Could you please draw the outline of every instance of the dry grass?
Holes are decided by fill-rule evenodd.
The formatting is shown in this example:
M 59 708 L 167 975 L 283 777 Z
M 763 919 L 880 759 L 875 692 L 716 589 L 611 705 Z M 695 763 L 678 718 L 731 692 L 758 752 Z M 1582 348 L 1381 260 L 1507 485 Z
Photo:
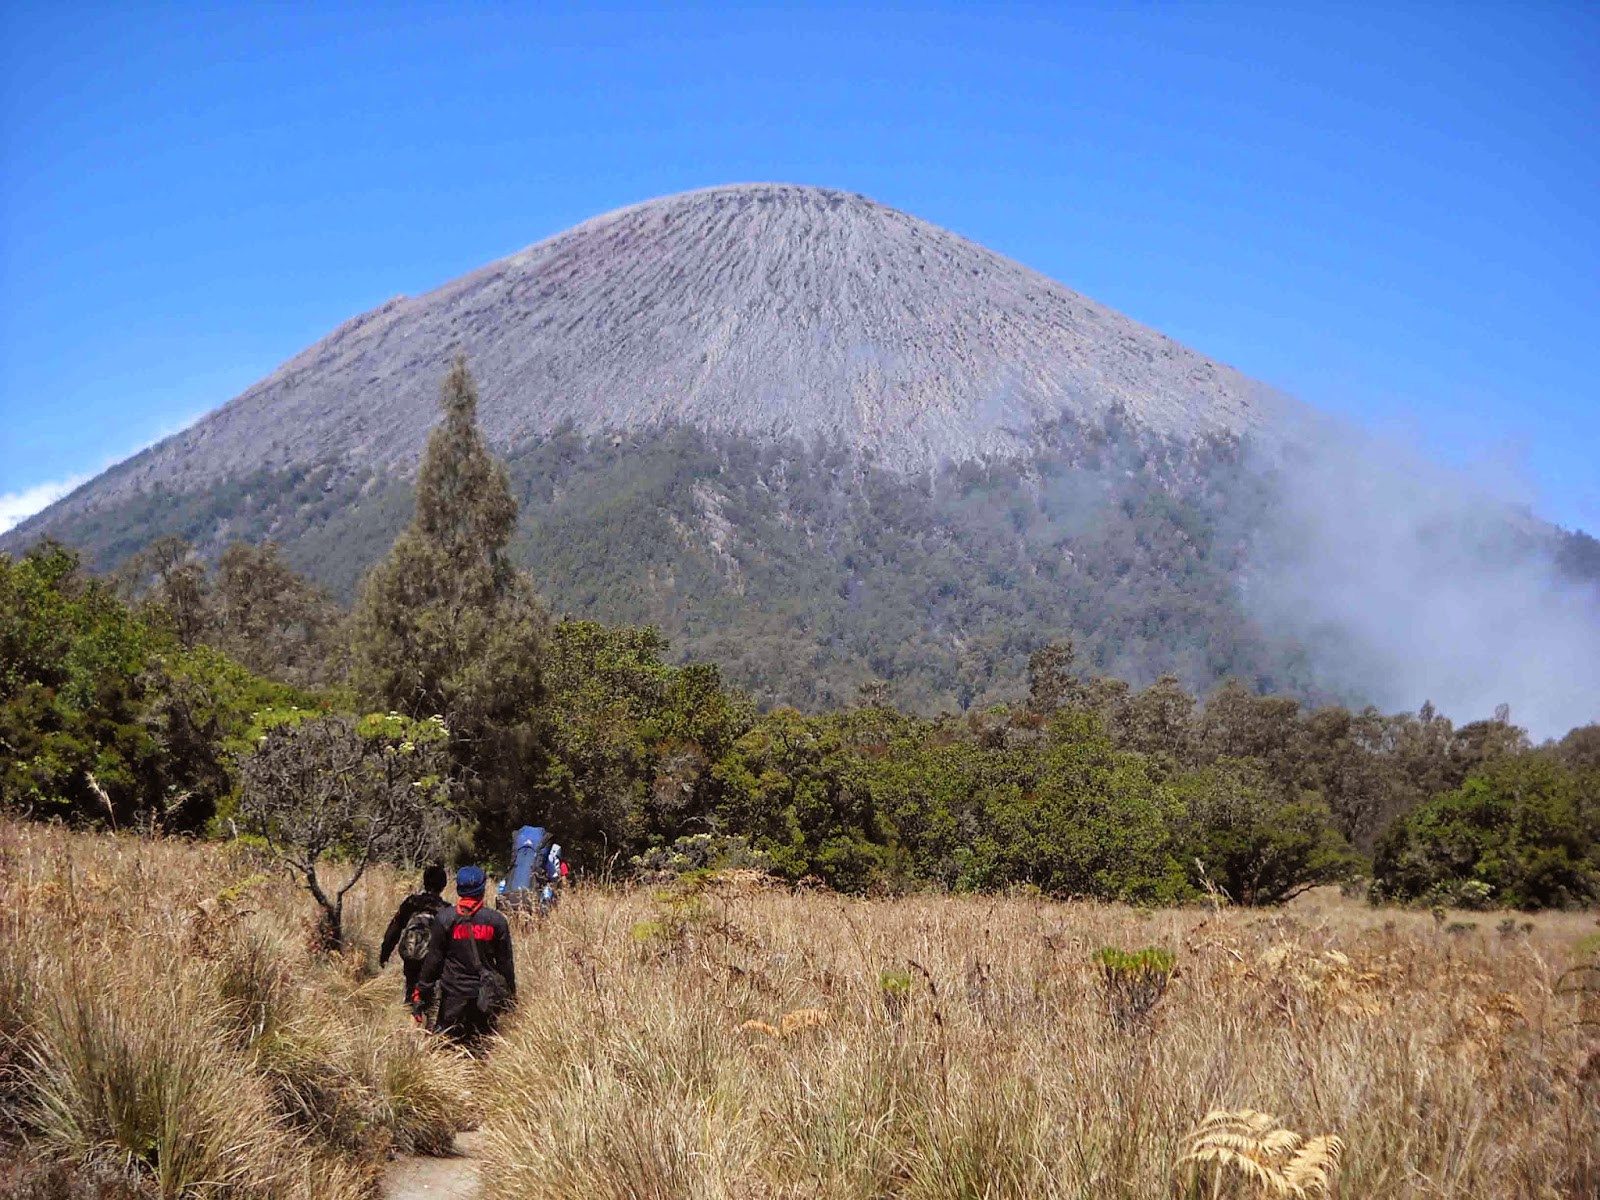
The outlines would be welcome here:
M 309 904 L 291 886 L 223 847 L 73 835 L 37 826 L 0 824 L 0 1095 L 14 1141 L 23 1140 L 23 1161 L 10 1154 L 13 1190 L 43 1177 L 25 1166 L 27 1156 L 76 1163 L 87 1194 L 102 1194 L 103 1180 L 115 1179 L 133 1195 L 331 1199 L 373 1195 L 376 1173 L 390 1152 L 448 1147 L 457 1116 L 468 1109 L 473 1067 L 414 1030 L 399 1003 L 395 977 L 369 978 L 359 955 L 331 962 L 310 954 Z M 369 907 L 353 926 L 371 938 L 384 914 Z
M 308 953 L 310 902 L 227 848 L 84 836 L 0 823 L 0 1113 L 25 1119 L 28 1148 L 81 1163 L 84 1177 L 134 1179 L 144 1194 L 332 1198 L 372 1194 L 374 1171 L 389 1151 L 442 1149 L 463 1110 L 483 1114 L 488 1196 L 637 1200 L 755 1198 L 1254 1197 L 1292 1189 L 1353 1198 L 1573 1198 L 1600 1195 L 1600 1023 L 1577 946 L 1596 931 L 1592 915 L 1552 914 L 1499 931 L 1493 917 L 1456 933 L 1428 915 L 1375 911 L 1322 894 L 1281 913 L 1162 911 L 1010 900 L 922 898 L 865 902 L 746 886 L 715 888 L 663 904 L 649 891 L 571 894 L 552 919 L 517 926 L 521 1006 L 484 1066 L 471 1065 L 414 1033 L 399 1003 L 395 970 L 373 979 L 358 955 L 328 963 Z M 1104 945 L 1172 949 L 1178 971 L 1146 1019 L 1119 1027 L 1093 956 Z M 405 881 L 378 874 L 349 916 L 358 941 L 373 944 Z M 0 1188 L 16 1169 L 0 1161 Z
M 1122 1197 L 1274 1195 L 1283 1180 L 1313 1196 L 1324 1171 L 1338 1197 L 1591 1197 L 1600 1193 L 1600 1039 L 1579 1024 L 1583 999 L 1554 991 L 1593 917 L 1558 913 L 1536 919 L 1532 932 L 1496 933 L 1493 920 L 1452 935 L 1427 915 L 1377 911 L 1321 894 L 1280 913 L 1133 910 L 1111 906 L 936 898 L 863 902 L 735 889 L 663 905 L 646 893 L 573 895 L 552 920 L 524 928 L 518 947 L 522 1006 L 491 1059 L 486 1182 L 491 1197 L 654 1198 L 679 1197 Z M 1102 946 L 1171 948 L 1179 971 L 1146 1024 L 1122 1031 L 1112 1017 L 1092 954 Z M 1282 1118 L 1259 1145 L 1258 1174 L 1183 1158 L 1210 1145 L 1202 1121 L 1215 1110 L 1265 1110 Z

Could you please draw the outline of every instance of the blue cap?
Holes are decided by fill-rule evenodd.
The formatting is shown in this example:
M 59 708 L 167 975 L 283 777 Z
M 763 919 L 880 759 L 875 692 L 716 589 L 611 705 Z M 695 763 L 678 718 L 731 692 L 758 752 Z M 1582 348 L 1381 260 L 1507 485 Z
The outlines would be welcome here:
M 458 870 L 456 878 L 456 890 L 459 895 L 465 897 L 477 897 L 483 895 L 486 884 L 486 875 L 482 868 L 475 866 L 464 866 Z

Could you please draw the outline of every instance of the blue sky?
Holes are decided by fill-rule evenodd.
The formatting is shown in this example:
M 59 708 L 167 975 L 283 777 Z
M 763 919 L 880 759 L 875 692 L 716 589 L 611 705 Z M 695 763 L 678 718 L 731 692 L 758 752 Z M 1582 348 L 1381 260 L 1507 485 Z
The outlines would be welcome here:
M 1593 5 L 878 6 L 779 7 L 444 5 L 34 5 L 0 1 L 0 517 L 149 443 L 228 399 L 345 319 L 400 293 L 417 294 L 595 213 L 660 194 L 724 182 L 777 179 L 857 190 L 977 240 L 1316 405 L 1421 444 L 1565 524 L 1600 531 L 1600 334 L 1600 9 Z

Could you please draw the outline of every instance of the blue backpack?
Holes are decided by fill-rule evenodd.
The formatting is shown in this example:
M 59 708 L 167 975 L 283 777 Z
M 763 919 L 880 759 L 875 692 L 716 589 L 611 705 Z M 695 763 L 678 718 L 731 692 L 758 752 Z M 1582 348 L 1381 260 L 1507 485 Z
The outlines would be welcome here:
M 513 838 L 512 864 L 505 883 L 504 894 L 506 907 L 514 908 L 528 904 L 549 878 L 549 848 L 553 838 L 543 827 L 524 826 L 517 830 Z

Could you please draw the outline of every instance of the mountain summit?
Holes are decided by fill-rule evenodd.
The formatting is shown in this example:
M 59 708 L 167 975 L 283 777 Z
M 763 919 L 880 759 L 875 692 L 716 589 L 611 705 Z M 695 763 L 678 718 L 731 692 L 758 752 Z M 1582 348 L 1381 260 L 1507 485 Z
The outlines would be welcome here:
M 416 298 L 398 298 L 348 322 L 225 406 L 92 483 L 67 505 L 93 507 L 157 485 L 185 491 L 258 470 L 282 470 L 335 457 L 353 466 L 409 469 L 435 420 L 437 383 L 455 352 L 465 351 L 483 394 L 482 421 L 491 440 L 504 449 L 567 425 L 588 433 L 681 423 L 716 432 L 828 440 L 871 452 L 883 466 L 914 470 L 985 455 L 1025 453 L 1037 426 L 1065 415 L 1093 421 L 1117 405 L 1137 423 L 1162 434 L 1245 433 L 1265 421 L 1264 389 L 1239 374 L 968 240 L 855 194 L 812 187 L 754 183 L 677 194 L 605 214 Z

